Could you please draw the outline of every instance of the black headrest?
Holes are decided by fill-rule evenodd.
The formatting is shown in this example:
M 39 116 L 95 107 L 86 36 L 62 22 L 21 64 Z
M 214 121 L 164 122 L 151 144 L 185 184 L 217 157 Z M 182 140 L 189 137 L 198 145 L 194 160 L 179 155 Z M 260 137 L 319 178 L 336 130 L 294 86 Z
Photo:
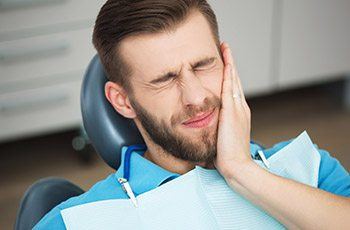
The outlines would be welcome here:
M 85 74 L 81 90 L 81 109 L 84 127 L 91 142 L 95 149 L 109 166 L 117 170 L 121 161 L 121 148 L 126 145 L 140 144 L 144 144 L 144 141 L 137 127 L 132 119 L 128 119 L 122 116 L 116 111 L 105 97 L 104 88 L 106 82 L 108 81 L 98 55 L 95 55 L 89 65 Z
M 16 220 L 15 226 L 15 230 L 24 230 L 31 229 L 38 223 L 41 218 L 53 208 L 57 205 L 66 200 L 72 197 L 80 195 L 85 192 L 81 188 L 68 181 L 64 179 L 58 178 L 45 178 L 36 182 L 28 188 L 23 197 L 20 204 L 17 215 Z

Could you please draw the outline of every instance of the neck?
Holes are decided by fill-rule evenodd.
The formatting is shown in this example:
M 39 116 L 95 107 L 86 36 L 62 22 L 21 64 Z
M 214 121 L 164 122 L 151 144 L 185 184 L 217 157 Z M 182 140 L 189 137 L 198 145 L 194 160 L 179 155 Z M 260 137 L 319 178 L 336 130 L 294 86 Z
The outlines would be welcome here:
M 208 164 L 200 162 L 198 163 L 191 162 L 180 159 L 175 157 L 168 153 L 165 153 L 162 149 L 154 147 L 148 147 L 147 151 L 144 153 L 143 157 L 163 168 L 171 172 L 179 174 L 184 174 L 191 170 L 195 168 L 196 165 L 206 168 L 210 169 L 214 169 L 215 168 L 213 164 Z
M 193 169 L 194 169 L 195 165 L 193 163 L 179 159 L 176 158 L 171 155 L 166 153 L 163 151 L 151 151 L 153 150 L 148 148 L 146 152 L 144 153 L 144 157 L 155 164 L 171 172 L 179 174 L 184 174 Z

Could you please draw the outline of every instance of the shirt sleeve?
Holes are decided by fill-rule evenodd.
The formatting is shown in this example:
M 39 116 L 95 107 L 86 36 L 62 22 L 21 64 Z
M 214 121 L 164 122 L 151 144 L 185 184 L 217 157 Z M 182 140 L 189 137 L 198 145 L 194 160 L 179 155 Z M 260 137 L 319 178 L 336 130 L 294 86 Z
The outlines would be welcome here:
M 349 173 L 341 164 L 338 160 L 330 155 L 330 153 L 325 150 L 321 149 L 314 143 L 315 148 L 317 149 L 319 153 L 321 158 L 320 162 L 318 184 L 318 188 L 340 196 L 350 197 L 350 177 Z M 295 138 L 289 140 L 277 143 L 271 148 L 264 150 L 265 157 L 269 157 L 287 145 L 295 139 Z
M 333 157 L 325 150 L 317 148 L 320 154 L 321 158 L 319 173 L 318 187 L 321 189 L 340 196 L 350 197 L 350 177 L 349 173 L 341 164 L 337 159 Z
M 56 207 L 49 212 L 34 226 L 33 230 L 48 230 L 46 229 L 55 230 L 65 230 L 66 228 L 61 215 L 60 210 L 58 207 Z

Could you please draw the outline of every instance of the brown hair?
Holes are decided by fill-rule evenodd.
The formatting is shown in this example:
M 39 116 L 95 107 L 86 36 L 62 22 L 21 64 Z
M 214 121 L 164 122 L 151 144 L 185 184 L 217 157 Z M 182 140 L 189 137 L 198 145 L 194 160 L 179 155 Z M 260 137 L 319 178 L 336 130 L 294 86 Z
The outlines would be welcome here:
M 128 77 L 131 73 L 131 68 L 122 59 L 118 49 L 121 41 L 126 38 L 135 35 L 156 33 L 170 31 L 186 19 L 192 10 L 197 10 L 203 14 L 209 23 L 214 39 L 219 47 L 219 35 L 217 21 L 216 17 L 212 9 L 206 0 L 108 0 L 101 9 L 97 17 L 93 33 L 93 43 L 98 53 L 107 75 L 108 79 L 121 85 L 127 92 L 132 93 L 131 85 Z

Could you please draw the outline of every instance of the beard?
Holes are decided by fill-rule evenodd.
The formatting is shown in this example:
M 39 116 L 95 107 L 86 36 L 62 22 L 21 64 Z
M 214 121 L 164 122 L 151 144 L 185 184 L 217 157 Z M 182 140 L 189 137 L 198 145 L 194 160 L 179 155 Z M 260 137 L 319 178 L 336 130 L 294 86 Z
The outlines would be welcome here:
M 188 107 L 184 110 L 183 114 L 179 114 L 171 118 L 171 124 L 167 125 L 163 120 L 158 120 L 157 117 L 150 113 L 145 109 L 135 100 L 129 100 L 133 107 L 141 124 L 151 140 L 162 148 L 166 152 L 177 158 L 187 161 L 196 162 L 204 162 L 210 164 L 215 160 L 217 152 L 217 126 L 214 132 L 210 129 L 203 128 L 200 132 L 200 136 L 197 138 L 190 138 L 176 131 L 174 127 L 183 121 L 191 118 L 201 112 L 207 112 L 212 110 L 221 108 L 221 100 L 215 95 L 211 98 L 205 98 L 205 103 L 202 108 Z

